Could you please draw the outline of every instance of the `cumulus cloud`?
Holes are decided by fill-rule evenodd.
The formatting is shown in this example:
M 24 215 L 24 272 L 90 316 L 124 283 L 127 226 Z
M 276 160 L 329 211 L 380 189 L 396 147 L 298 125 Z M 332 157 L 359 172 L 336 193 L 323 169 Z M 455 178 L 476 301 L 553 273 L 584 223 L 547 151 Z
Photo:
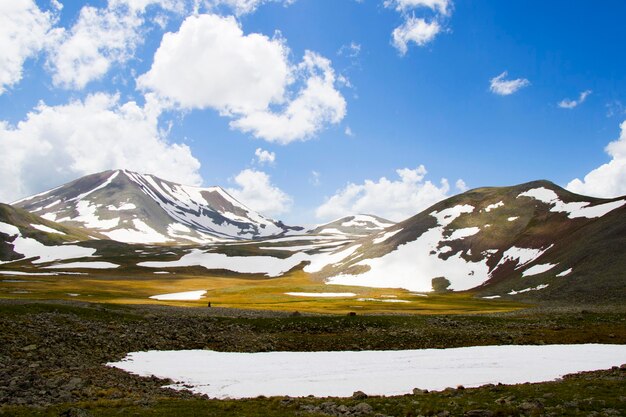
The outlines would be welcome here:
M 468 189 L 467 185 L 463 179 L 458 179 L 455 184 L 456 189 L 460 192 L 464 192 L 468 190 Z
M 283 39 L 276 37 L 272 39 L 259 33 L 244 34 L 238 22 L 231 16 L 227 17 L 207 14 L 187 17 L 177 33 L 169 33 L 165 35 L 156 53 L 151 69 L 137 80 L 138 86 L 145 91 L 153 91 L 163 99 L 183 108 L 200 109 L 211 108 L 232 119 L 230 126 L 271 142 L 284 144 L 297 140 L 306 140 L 329 124 L 335 124 L 342 120 L 346 111 L 346 101 L 335 87 L 336 79 L 330 60 L 307 50 L 301 63 L 295 66 L 289 62 L 289 51 Z
M 344 188 L 339 190 L 316 209 L 316 217 L 325 220 L 353 214 L 364 213 L 373 214 L 396 221 L 401 221 L 420 212 L 435 203 L 447 197 L 450 189 L 449 183 L 445 178 L 441 179 L 439 187 L 430 181 L 424 179 L 427 172 L 425 166 L 421 165 L 414 169 L 405 168 L 396 170 L 399 179 L 392 180 L 382 177 L 377 181 L 365 180 L 363 184 L 350 183 Z
M 82 7 L 76 22 L 70 29 L 57 28 L 50 44 L 47 63 L 52 74 L 54 86 L 73 89 L 82 89 L 90 82 L 99 79 L 105 75 L 114 64 L 127 62 L 133 56 L 136 49 L 143 41 L 142 27 L 145 23 L 145 12 L 148 7 L 153 5 L 169 11 L 183 11 L 182 0 L 109 0 L 106 7 L 100 8 L 89 6 Z
M 405 55 L 408 51 L 409 44 L 413 43 L 419 46 L 424 46 L 434 40 L 437 35 L 443 31 L 442 21 L 451 14 L 452 2 L 449 0 L 386 0 L 384 3 L 385 7 L 394 9 L 402 15 L 403 19 L 403 24 L 393 30 L 392 35 L 392 45 L 399 51 L 401 55 Z M 415 16 L 415 9 L 425 9 L 423 8 L 432 10 L 435 14 L 427 19 Z
M 262 164 L 267 163 L 272 164 L 275 162 L 276 156 L 274 152 L 267 151 L 260 148 L 255 149 L 255 155 L 259 164 Z
M 591 90 L 587 90 L 580 93 L 578 100 L 577 100 L 564 99 L 557 104 L 561 108 L 568 109 L 572 109 L 583 103 L 586 99 L 592 92 Z
M 237 184 L 238 188 L 228 188 L 227 190 L 231 195 L 251 209 L 267 216 L 275 216 L 283 214 L 290 210 L 292 203 L 292 198 L 272 183 L 269 175 L 264 172 L 251 169 L 245 169 L 232 179 Z
M 451 4 L 451 0 L 386 0 L 383 4 L 387 7 L 392 7 L 399 11 L 404 12 L 414 9 L 422 7 L 431 8 L 429 9 L 434 10 L 444 15 L 448 15 L 450 12 Z
M 582 180 L 577 178 L 571 181 L 566 187 L 570 191 L 580 194 L 598 197 L 603 197 L 608 198 L 626 195 L 626 120 L 621 125 L 621 133 L 618 139 L 609 143 L 605 150 L 611 158 L 609 162 L 604 164 L 588 173 Z
M 47 35 L 57 19 L 53 12 L 44 12 L 37 7 L 33 0 L 11 0 L 0 2 L 0 52 L 0 94 L 4 93 L 8 87 L 15 85 L 21 80 L 23 64 L 29 58 L 34 56 L 44 48 Z
M 15 127 L 6 122 L 0 122 L 0 152 L 3 156 L 3 162 L 0 166 L 0 176 L 7 180 L 0 183 L 0 201 L 9 202 L 53 187 L 81 176 L 108 169 L 123 168 L 154 174 L 166 179 L 190 185 L 200 185 L 201 179 L 198 173 L 201 164 L 192 155 L 188 145 L 167 142 L 165 133 L 159 130 L 158 123 L 159 110 L 150 96 L 143 107 L 134 102 L 121 103 L 118 96 L 100 93 L 88 96 L 84 101 L 75 101 L 59 106 L 49 106 L 42 102 L 21 121 Z
M 303 61 L 298 68 L 301 77 L 306 79 L 304 87 L 300 90 L 294 99 L 287 103 L 282 110 L 275 111 L 271 109 L 251 112 L 230 123 L 231 126 L 244 132 L 250 132 L 256 137 L 272 142 L 284 144 L 299 140 L 305 140 L 313 136 L 328 124 L 337 124 L 343 119 L 346 113 L 346 101 L 339 91 L 335 89 L 336 77 L 329 60 L 313 52 L 306 51 Z
M 505 80 L 509 72 L 505 71 L 504 72 L 490 80 L 490 91 L 495 94 L 505 96 L 510 95 L 525 87 L 530 85 L 529 80 L 522 78 L 515 79 L 511 80 Z
M 225 6 L 231 9 L 237 15 L 242 15 L 254 12 L 258 7 L 266 3 L 275 2 L 283 3 L 286 6 L 291 4 L 297 0 L 213 0 L 212 3 L 215 6 Z
M 428 22 L 422 18 L 408 17 L 402 25 L 394 29 L 392 33 L 392 44 L 404 55 L 408 50 L 408 43 L 413 42 L 419 46 L 423 46 L 432 41 L 441 30 L 441 27 L 437 21 Z
M 245 35 L 234 17 L 223 17 L 205 14 L 197 16 L 190 16 L 183 22 L 178 32 L 165 34 L 155 56 L 151 69 L 137 79 L 138 87 L 151 90 L 185 108 L 213 108 L 225 114 L 245 112 L 265 108 L 272 102 L 279 102 L 283 100 L 290 73 L 287 57 L 289 51 L 281 39 L 271 39 L 266 36 L 256 33 Z

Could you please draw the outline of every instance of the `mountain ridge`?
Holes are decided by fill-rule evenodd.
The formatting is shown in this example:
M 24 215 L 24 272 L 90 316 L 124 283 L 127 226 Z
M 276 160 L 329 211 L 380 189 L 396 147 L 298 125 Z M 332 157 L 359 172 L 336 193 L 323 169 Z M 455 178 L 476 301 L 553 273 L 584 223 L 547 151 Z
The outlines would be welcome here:
M 281 222 L 270 219 L 255 212 L 234 198 L 220 187 L 195 187 L 182 185 L 161 179 L 153 175 L 141 174 L 126 170 L 109 170 L 83 177 L 48 191 L 19 200 L 14 205 L 40 215 L 49 220 L 81 227 L 99 232 L 114 240 L 130 243 L 169 243 L 205 244 L 225 240 L 235 240 L 284 235 L 302 228 L 286 226 Z

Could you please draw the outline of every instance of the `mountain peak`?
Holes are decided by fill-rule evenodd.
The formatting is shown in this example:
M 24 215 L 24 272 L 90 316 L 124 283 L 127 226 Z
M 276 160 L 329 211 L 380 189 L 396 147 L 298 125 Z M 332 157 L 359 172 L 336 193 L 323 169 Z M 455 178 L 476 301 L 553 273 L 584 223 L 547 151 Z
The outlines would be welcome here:
M 220 187 L 204 187 L 188 186 L 161 179 L 155 175 L 138 173 L 124 169 L 105 171 L 85 176 L 62 186 L 18 201 L 14 205 L 37 214 L 46 219 L 97 231 L 112 239 L 130 243 L 207 243 L 224 239 L 248 239 L 281 235 L 299 228 L 291 228 L 255 212 L 237 200 Z

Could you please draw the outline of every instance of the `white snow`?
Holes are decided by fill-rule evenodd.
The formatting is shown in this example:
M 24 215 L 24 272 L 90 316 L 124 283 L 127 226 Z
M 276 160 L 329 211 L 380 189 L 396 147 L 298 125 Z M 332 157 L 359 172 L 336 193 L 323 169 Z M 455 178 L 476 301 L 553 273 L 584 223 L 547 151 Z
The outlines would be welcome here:
M 223 254 L 211 252 L 205 252 L 198 249 L 194 249 L 176 261 L 142 262 L 137 265 L 152 268 L 167 268 L 193 266 L 202 266 L 208 269 L 223 269 L 241 273 L 262 273 L 270 277 L 276 277 L 288 271 L 310 257 L 303 253 L 298 253 L 288 258 L 284 259 L 268 256 L 236 256 L 230 257 Z
M 70 221 L 84 223 L 84 227 L 89 228 L 103 230 L 110 229 L 119 225 L 120 218 L 106 219 L 100 219 L 96 213 L 98 207 L 87 200 L 81 200 L 76 203 L 76 211 L 80 214 L 77 216 L 72 218 L 66 217 L 55 221 L 61 222 Z
M 51 273 L 30 272 L 16 271 L 12 271 L 2 270 L 4 271 L 0 271 L 0 274 L 4 275 L 17 276 L 36 276 L 40 275 L 47 276 L 55 276 L 59 274 L 59 273 L 54 272 L 56 273 L 50 272 Z M 30 282 L 28 281 L 15 281 L 18 282 Z M 7 280 L 3 281 L 7 283 Z
M 387 228 L 393 225 L 393 223 L 387 223 L 381 222 L 375 218 L 371 216 L 365 215 L 355 215 L 353 219 L 349 221 L 345 222 L 340 225 L 343 227 L 366 227 L 369 223 L 374 225 L 374 227 L 368 227 L 368 229 L 374 229 L 374 230 Z
M 48 233 L 53 233 L 57 234 L 66 235 L 66 233 L 60 231 L 44 225 L 38 224 L 30 224 L 32 227 L 38 230 Z
M 544 289 L 548 287 L 550 285 L 548 284 L 542 284 L 535 287 L 531 287 L 517 291 L 515 290 L 513 290 L 507 294 L 511 295 L 515 295 L 528 292 L 531 291 L 536 291 Z
M 507 221 L 511 222 L 516 220 L 519 219 L 519 216 L 515 216 L 513 217 L 509 217 L 508 216 Z
M 318 293 L 314 292 L 310 293 L 308 292 L 287 292 L 286 295 L 294 296 L 299 297 L 325 298 L 347 298 L 356 296 L 356 293 L 346 292 L 341 293 L 321 292 Z
M 361 245 L 359 244 L 338 252 L 329 252 L 317 254 L 310 257 L 310 264 L 304 267 L 304 272 L 311 273 L 320 272 L 325 266 L 336 264 L 340 261 L 352 255 Z
M 402 231 L 402 229 L 398 229 L 396 230 L 384 233 L 383 235 L 374 239 L 373 240 L 373 244 L 377 244 L 381 243 L 385 241 L 391 237 Z
M 111 211 L 122 211 L 133 210 L 137 208 L 135 204 L 126 202 L 128 203 L 124 203 L 118 207 L 111 205 L 107 206 L 107 209 Z
M 207 290 L 200 290 L 196 291 L 191 291 L 174 293 L 155 295 L 148 298 L 163 301 L 189 301 L 200 300 L 206 294 Z
M 527 197 L 534 198 L 545 203 L 554 206 L 549 210 L 552 212 L 567 212 L 570 219 L 585 217 L 586 218 L 596 218 L 601 217 L 618 208 L 626 204 L 626 199 L 605 203 L 589 207 L 590 202 L 576 202 L 566 203 L 560 200 L 558 196 L 554 191 L 541 187 L 518 194 L 518 197 Z
M 489 269 L 485 259 L 477 262 L 467 261 L 461 257 L 461 253 L 449 257 L 445 260 L 439 258 L 441 251 L 437 249 L 439 243 L 444 239 L 444 228 L 461 215 L 473 212 L 474 207 L 469 205 L 458 205 L 438 212 L 430 213 L 438 220 L 439 226 L 430 229 L 425 232 L 414 241 L 399 246 L 393 251 L 388 253 L 381 257 L 359 261 L 356 265 L 367 265 L 371 269 L 359 275 L 342 274 L 327 279 L 328 284 L 363 286 L 379 288 L 402 288 L 410 291 L 425 292 L 432 292 L 432 279 L 444 276 L 451 284 L 449 288 L 456 291 L 470 289 L 480 285 L 489 279 Z
M 481 297 L 484 299 L 497 299 L 502 297 L 499 295 L 495 295 L 493 296 L 487 296 Z
M 119 174 L 119 171 L 115 171 L 108 179 L 101 184 L 95 188 L 91 190 L 77 196 L 70 200 L 68 201 L 79 201 L 81 200 L 90 194 L 100 189 L 102 189 L 109 185 Z
M 540 257 L 544 253 L 554 245 L 550 245 L 550 246 L 544 249 L 524 248 L 520 248 L 513 246 L 504 252 L 500 261 L 496 266 L 496 268 L 501 265 L 509 261 L 517 261 L 518 265 L 515 269 L 518 269 Z
M 503 201 L 499 201 L 498 203 L 491 204 L 486 207 L 485 207 L 484 211 L 487 212 L 489 212 L 494 209 L 504 206 L 504 205 Z
M 117 268 L 120 266 L 109 262 L 96 261 L 92 262 L 77 262 L 60 264 L 43 267 L 49 269 L 76 268 L 93 269 L 112 269 Z
M 272 352 L 250 353 L 218 352 L 206 350 L 132 352 L 121 361 L 106 364 L 146 378 L 152 375 L 177 381 L 171 388 L 182 389 L 189 387 L 195 393 L 207 395 L 212 398 L 252 398 L 260 395 L 301 397 L 312 395 L 319 397 L 350 397 L 357 389 L 369 395 L 401 395 L 409 393 L 414 389 L 442 390 L 451 386 L 477 387 L 486 384 L 512 384 L 550 381 L 571 373 L 609 368 L 626 362 L 626 345 L 613 345 L 588 344 L 584 345 L 492 346 L 394 351 L 292 352 Z
M 6 223 L 0 222 L 0 232 L 7 234 L 11 236 L 16 236 L 14 240 L 8 243 L 13 245 L 13 251 L 20 254 L 24 255 L 23 259 L 32 258 L 39 258 L 32 261 L 33 264 L 40 263 L 77 258 L 90 257 L 96 252 L 96 249 L 82 247 L 73 245 L 51 246 L 47 246 L 34 239 L 23 237 L 17 227 Z M 0 261 L 0 263 L 10 263 L 16 261 Z
M 480 231 L 480 227 L 468 227 L 470 228 L 465 228 L 454 230 L 452 234 L 446 240 L 450 241 L 455 240 L 464 239 L 464 238 L 472 236 L 476 234 Z
M 524 277 L 536 275 L 543 273 L 555 267 L 558 264 L 552 264 L 548 263 L 546 264 L 538 264 L 531 267 L 525 270 L 522 275 Z
M 176 261 L 140 262 L 138 266 L 153 268 L 164 268 L 194 266 L 202 266 L 208 269 L 223 269 L 241 273 L 261 273 L 271 277 L 280 276 L 304 261 L 310 261 L 310 265 L 305 266 L 304 271 L 310 273 L 321 271 L 324 267 L 338 262 L 353 254 L 361 245 L 356 245 L 344 250 L 331 252 L 326 252 L 310 255 L 303 252 L 298 252 L 287 258 L 282 259 L 270 256 L 233 256 L 212 252 L 205 252 L 198 249 L 194 249 Z
M 569 268 L 556 275 L 556 277 L 563 277 L 568 275 L 574 270 L 571 268 Z
M 123 242 L 142 243 L 163 243 L 171 241 L 169 238 L 159 233 L 144 222 L 137 218 L 132 220 L 135 229 L 117 229 L 105 232 L 100 232 L 103 234 L 114 240 Z

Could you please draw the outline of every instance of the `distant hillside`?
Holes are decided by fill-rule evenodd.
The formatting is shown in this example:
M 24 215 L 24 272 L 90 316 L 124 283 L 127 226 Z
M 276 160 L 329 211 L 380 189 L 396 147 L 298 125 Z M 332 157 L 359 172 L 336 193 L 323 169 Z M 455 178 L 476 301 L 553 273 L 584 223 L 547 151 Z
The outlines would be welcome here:
M 358 214 L 360 215 L 347 216 L 325 224 L 319 225 L 307 233 L 314 234 L 344 235 L 347 236 L 365 236 L 382 230 L 395 224 L 394 222 L 385 219 L 374 215 Z
M 420 292 L 477 289 L 482 296 L 522 299 L 561 299 L 565 298 L 597 300 L 617 298 L 623 299 L 626 294 L 626 197 L 607 200 L 581 196 L 569 192 L 548 181 L 537 181 L 512 187 L 486 188 L 475 189 L 440 202 L 419 214 L 376 234 L 359 240 L 360 246 L 347 257 L 324 268 L 319 275 L 330 283 L 376 287 L 397 287 Z
M 160 179 L 152 175 L 144 175 L 125 170 L 116 170 L 89 175 L 52 190 L 15 202 L 14 206 L 25 209 L 46 219 L 100 233 L 110 239 L 130 243 L 173 243 L 200 244 L 233 239 L 250 239 L 281 235 L 301 229 L 286 226 L 280 222 L 269 219 L 248 208 L 219 187 L 201 188 L 181 185 Z

